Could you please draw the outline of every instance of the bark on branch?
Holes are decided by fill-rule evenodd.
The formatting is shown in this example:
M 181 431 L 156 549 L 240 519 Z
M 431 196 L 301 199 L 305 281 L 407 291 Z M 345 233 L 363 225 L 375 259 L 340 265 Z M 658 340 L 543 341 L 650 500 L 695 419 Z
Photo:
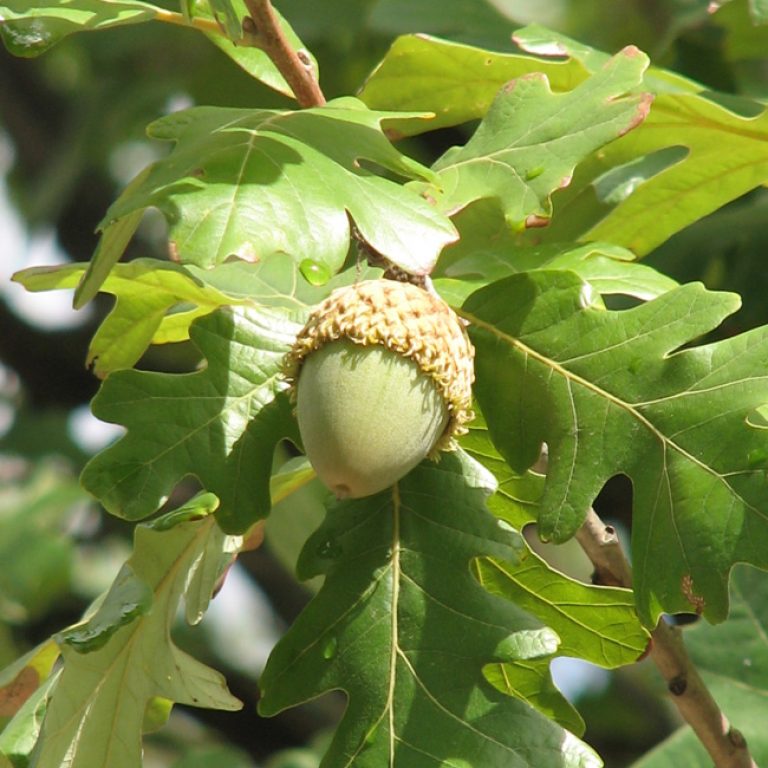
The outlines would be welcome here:
M 742 734 L 729 724 L 692 662 L 685 647 L 681 630 L 668 624 L 663 619 L 652 633 L 649 654 L 666 682 L 670 696 L 684 720 L 690 725 L 718 768 L 757 768 Z M 630 588 L 632 584 L 631 569 L 614 529 L 603 522 L 591 508 L 584 523 L 575 536 L 595 568 L 595 581 L 600 584 Z
M 303 108 L 325 105 L 326 100 L 316 78 L 311 60 L 307 54 L 293 49 L 287 39 L 271 4 L 270 0 L 244 0 L 249 14 L 243 21 L 243 33 L 268 55 L 292 90 L 299 105 Z

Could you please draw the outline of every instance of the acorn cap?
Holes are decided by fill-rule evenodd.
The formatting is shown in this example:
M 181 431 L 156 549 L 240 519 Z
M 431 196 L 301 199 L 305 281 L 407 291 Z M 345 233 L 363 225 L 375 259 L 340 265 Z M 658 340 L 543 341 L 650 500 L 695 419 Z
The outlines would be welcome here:
M 448 416 L 446 427 L 430 452 L 430 457 L 435 458 L 440 450 L 453 450 L 456 446 L 454 437 L 467 432 L 465 425 L 473 416 L 471 409 L 474 350 L 460 319 L 442 299 L 410 283 L 378 279 L 336 289 L 313 311 L 285 360 L 285 375 L 291 383 L 294 397 L 302 364 L 307 356 L 330 342 L 344 340 L 363 346 L 380 345 L 415 362 L 423 372 L 432 378 L 446 405 Z

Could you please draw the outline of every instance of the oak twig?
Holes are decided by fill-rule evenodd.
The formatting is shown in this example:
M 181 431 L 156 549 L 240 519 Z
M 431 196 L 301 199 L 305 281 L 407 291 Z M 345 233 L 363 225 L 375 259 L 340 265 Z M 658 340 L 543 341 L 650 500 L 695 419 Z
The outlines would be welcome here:
M 649 654 L 665 681 L 669 692 L 681 716 L 690 725 L 718 768 L 756 768 L 743 735 L 729 724 L 689 657 L 684 644 L 681 630 L 662 620 L 652 632 Z M 591 508 L 584 523 L 577 533 L 576 538 L 594 566 L 596 583 L 629 588 L 632 583 L 631 569 L 614 528 L 605 524 Z
M 315 76 L 311 60 L 307 54 L 293 49 L 287 39 L 271 4 L 270 0 L 244 0 L 249 14 L 243 21 L 243 33 L 268 55 L 292 90 L 299 105 L 303 108 L 325 105 L 326 100 Z

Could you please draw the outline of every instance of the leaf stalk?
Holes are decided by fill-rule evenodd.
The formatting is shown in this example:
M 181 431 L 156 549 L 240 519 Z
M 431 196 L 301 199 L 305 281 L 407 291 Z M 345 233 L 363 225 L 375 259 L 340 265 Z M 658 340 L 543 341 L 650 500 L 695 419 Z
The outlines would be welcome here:
M 222 34 L 221 28 L 215 20 L 197 17 L 186 18 L 183 14 L 158 8 L 154 18 L 158 21 L 173 24 L 181 26 L 194 28 L 204 32 Z

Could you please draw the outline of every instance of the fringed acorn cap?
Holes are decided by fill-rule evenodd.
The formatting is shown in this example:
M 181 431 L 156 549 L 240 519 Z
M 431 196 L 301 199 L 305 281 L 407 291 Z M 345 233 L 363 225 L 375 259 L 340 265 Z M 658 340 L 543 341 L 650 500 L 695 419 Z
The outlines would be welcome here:
M 455 448 L 455 436 L 466 433 L 465 423 L 474 418 L 471 409 L 474 349 L 460 320 L 444 301 L 413 284 L 383 279 L 366 281 L 334 290 L 312 313 L 285 359 L 285 376 L 293 385 L 297 381 L 303 362 L 307 356 L 329 342 L 345 339 L 361 346 L 381 345 L 417 363 L 421 369 L 433 379 L 446 404 L 449 416 L 447 426 L 430 454 Z

